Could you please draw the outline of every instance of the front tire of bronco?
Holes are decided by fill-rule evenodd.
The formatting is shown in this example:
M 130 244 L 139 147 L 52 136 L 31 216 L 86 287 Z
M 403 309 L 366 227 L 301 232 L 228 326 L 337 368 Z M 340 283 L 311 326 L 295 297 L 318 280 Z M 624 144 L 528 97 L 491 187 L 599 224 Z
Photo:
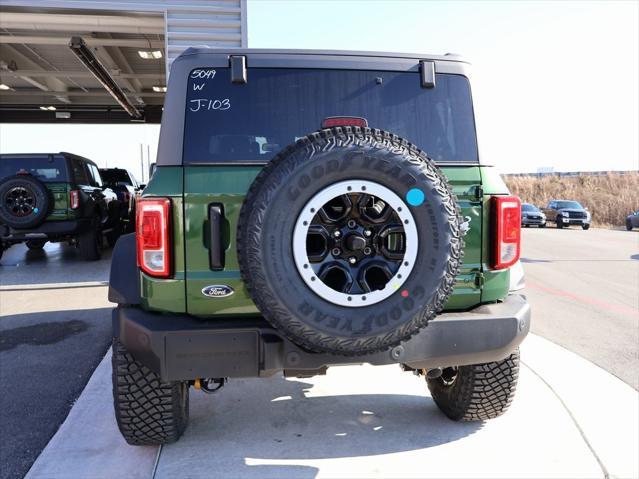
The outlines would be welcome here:
M 442 375 L 436 378 L 426 380 L 433 399 L 442 412 L 451 419 L 457 421 L 478 421 L 496 418 L 504 413 L 510 405 L 514 397 L 518 377 L 520 360 L 519 348 L 504 360 L 455 368 L 445 368 Z
M 157 445 L 175 442 L 179 439 L 187 427 L 189 415 L 189 385 L 185 382 L 162 382 L 159 376 L 134 359 L 122 344 L 115 337 L 113 341 L 112 370 L 114 407 L 118 427 L 126 442 L 132 445 Z

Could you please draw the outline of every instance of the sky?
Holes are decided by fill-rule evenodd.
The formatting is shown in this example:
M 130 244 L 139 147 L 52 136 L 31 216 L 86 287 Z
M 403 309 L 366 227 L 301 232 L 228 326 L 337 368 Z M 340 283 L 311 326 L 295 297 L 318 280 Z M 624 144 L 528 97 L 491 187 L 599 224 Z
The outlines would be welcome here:
M 503 172 L 531 172 L 550 167 L 557 171 L 628 170 L 639 169 L 639 1 L 508 2 L 391 0 L 354 1 L 334 0 L 248 0 L 248 41 L 251 48 L 293 48 L 391 51 L 440 54 L 451 52 L 460 54 L 472 63 L 472 85 L 482 163 L 496 165 Z M 151 158 L 155 156 L 159 127 L 155 125 L 2 125 L 0 129 L 0 152 L 69 151 L 92 158 L 102 166 L 129 166 L 140 177 L 140 143 L 150 146 Z

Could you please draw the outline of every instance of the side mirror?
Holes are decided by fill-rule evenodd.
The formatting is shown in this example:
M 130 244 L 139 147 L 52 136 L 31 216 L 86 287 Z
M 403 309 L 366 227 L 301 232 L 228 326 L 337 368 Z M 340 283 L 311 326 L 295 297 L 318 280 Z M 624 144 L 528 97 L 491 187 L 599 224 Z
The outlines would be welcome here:
M 137 191 L 142 191 L 146 186 L 146 184 L 139 184 Z

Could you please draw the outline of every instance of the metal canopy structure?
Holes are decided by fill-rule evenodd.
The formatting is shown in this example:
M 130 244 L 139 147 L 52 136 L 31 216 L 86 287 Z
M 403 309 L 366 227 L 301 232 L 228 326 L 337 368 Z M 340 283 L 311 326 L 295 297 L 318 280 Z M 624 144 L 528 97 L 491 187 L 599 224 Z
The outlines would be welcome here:
M 191 46 L 228 47 L 246 47 L 246 0 L 119 0 L 109 1 L 51 0 L 46 2 L 30 0 L 3 0 L 0 9 L 0 122 L 72 122 L 91 123 L 141 121 L 155 123 L 160 121 L 167 76 L 172 61 L 185 49 Z

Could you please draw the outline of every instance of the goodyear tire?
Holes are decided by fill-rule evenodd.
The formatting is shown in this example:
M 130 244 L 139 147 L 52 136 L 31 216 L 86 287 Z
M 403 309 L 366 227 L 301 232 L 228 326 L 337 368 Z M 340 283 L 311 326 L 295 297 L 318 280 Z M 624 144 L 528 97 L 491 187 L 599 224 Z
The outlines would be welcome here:
M 352 356 L 386 350 L 408 339 L 429 323 L 441 309 L 452 290 L 461 262 L 463 243 L 461 238 L 459 209 L 446 179 L 425 154 L 407 141 L 387 132 L 365 128 L 338 127 L 317 132 L 298 141 L 281 152 L 265 167 L 252 184 L 241 210 L 238 228 L 238 254 L 242 276 L 251 297 L 267 320 L 292 341 L 308 350 Z
M 479 421 L 495 418 L 501 415 L 508 409 L 514 397 L 518 378 L 520 361 L 518 348 L 508 357 L 502 361 L 452 368 L 445 368 L 441 377 L 426 380 L 433 399 L 442 412 L 451 419 L 457 421 Z
M 49 213 L 51 202 L 48 191 L 45 185 L 37 179 L 27 175 L 17 175 L 6 178 L 0 184 L 0 221 L 13 228 L 18 229 L 34 228 L 42 224 Z
M 160 380 L 159 376 L 134 359 L 118 340 L 114 337 L 112 349 L 112 378 L 115 415 L 119 429 L 127 443 L 134 445 L 159 445 L 177 441 L 187 427 L 189 415 L 189 388 L 187 382 L 177 382 L 165 383 Z

